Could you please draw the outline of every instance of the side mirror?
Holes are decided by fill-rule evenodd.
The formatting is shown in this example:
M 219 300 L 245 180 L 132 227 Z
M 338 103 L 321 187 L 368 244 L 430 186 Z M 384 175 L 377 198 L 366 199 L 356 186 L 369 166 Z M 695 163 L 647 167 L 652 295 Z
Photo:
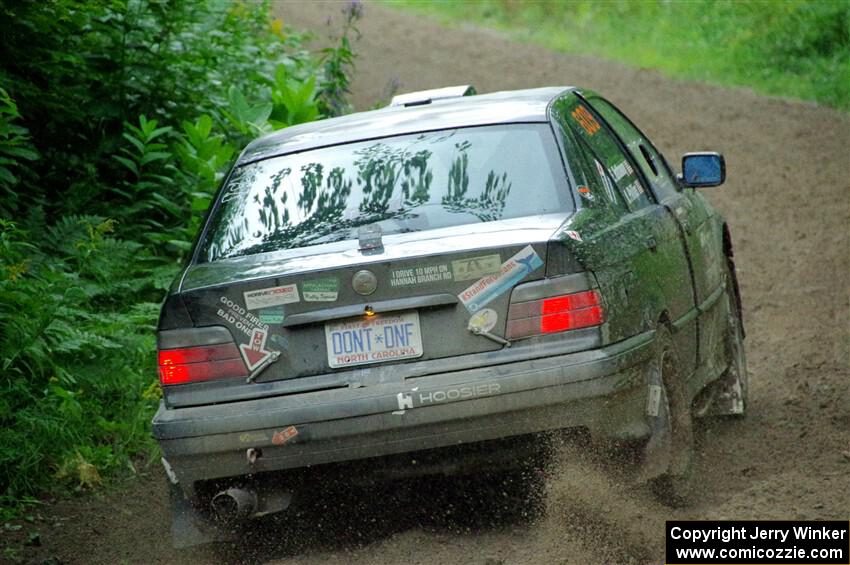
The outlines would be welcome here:
M 722 154 L 715 152 L 699 152 L 695 153 L 687 153 L 682 158 L 682 175 L 680 175 L 680 179 L 683 186 L 696 188 L 718 186 L 722 184 L 725 180 L 725 160 Z

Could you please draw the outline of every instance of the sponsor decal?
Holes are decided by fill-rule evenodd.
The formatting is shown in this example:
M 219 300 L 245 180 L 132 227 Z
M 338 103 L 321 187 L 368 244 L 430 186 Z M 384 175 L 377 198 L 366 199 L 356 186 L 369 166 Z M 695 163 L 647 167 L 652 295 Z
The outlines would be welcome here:
M 235 183 L 231 183 L 229 187 L 225 189 L 225 191 L 222 195 L 221 202 L 224 203 L 234 200 L 246 200 L 250 189 L 250 183 L 238 182 Z
M 469 311 L 475 313 L 496 298 L 510 289 L 529 274 L 544 264 L 530 244 L 501 265 L 499 272 L 483 277 L 458 295 L 459 299 Z
M 646 412 L 648 416 L 657 417 L 659 414 L 660 405 L 662 393 L 662 387 L 656 384 L 649 385 Z
M 645 191 L 642 185 L 636 180 L 635 180 L 624 188 L 623 192 L 628 202 L 632 203 L 636 201 L 641 198 Z
M 493 309 L 485 308 L 480 310 L 471 316 L 467 327 L 471 330 L 476 330 L 482 332 L 489 332 L 496 325 L 498 318 L 498 314 Z
M 589 187 L 585 186 L 578 186 L 577 190 L 582 197 L 589 201 L 593 201 L 593 195 L 590 190 Z
M 610 172 L 614 179 L 619 182 L 626 177 L 633 175 L 634 172 L 630 165 L 627 161 L 622 161 L 610 169 Z
M 220 307 L 215 314 L 247 336 L 252 337 L 255 329 L 260 329 L 267 330 L 268 326 L 258 317 L 230 299 L 223 295 L 220 299 Z
M 285 314 L 283 306 L 277 306 L 279 307 L 266 308 L 259 311 L 259 320 L 264 324 L 281 324 L 284 320 Z
M 486 382 L 478 384 L 460 385 L 440 390 L 419 392 L 418 387 L 410 392 L 401 392 L 397 394 L 398 411 L 393 412 L 397 414 L 403 414 L 405 410 L 412 409 L 417 406 L 425 406 L 447 402 L 456 401 L 498 394 L 501 389 L 500 383 Z
M 411 394 L 407 393 L 401 393 L 401 392 L 397 394 L 398 410 L 402 411 L 413 408 L 413 398 Z
M 501 257 L 497 254 L 489 255 L 457 260 L 452 261 L 451 265 L 454 281 L 476 280 L 486 275 L 498 272 L 501 265 Z
M 247 291 L 243 293 L 247 310 L 252 310 L 298 302 L 300 301 L 298 290 L 295 284 L 287 285 Z
M 249 371 L 252 371 L 263 364 L 267 360 L 273 356 L 274 352 L 265 349 L 268 332 L 264 329 L 254 329 L 251 340 L 248 344 L 241 344 L 239 348 Z
M 413 397 L 411 393 L 405 393 L 401 392 L 397 394 L 397 401 L 399 409 L 391 413 L 394 415 L 403 415 L 407 409 L 413 409 Z M 419 387 L 415 387 L 411 389 L 412 393 L 418 391 Z
M 418 393 L 418 404 L 425 405 L 470 398 L 493 395 L 500 392 L 501 385 L 498 383 L 481 383 L 483 384 L 459 386 L 436 391 Z
M 583 241 L 580 235 L 577 231 L 572 230 L 568 230 L 565 232 L 567 236 L 576 241 L 581 242 Z
M 603 166 L 600 163 L 600 162 L 594 159 L 594 162 L 598 172 L 603 181 L 604 186 L 607 197 L 609 202 L 614 203 L 618 200 L 616 197 L 613 182 Z
M 337 300 L 339 289 L 339 279 L 332 277 L 303 281 L 301 288 L 304 301 L 309 302 L 332 302 Z
M 579 105 L 571 114 L 574 120 L 586 131 L 588 135 L 593 135 L 602 128 L 600 125 L 590 112 L 582 105 Z
M 390 280 L 391 287 L 398 287 L 425 284 L 452 280 L 452 273 L 447 264 L 440 264 L 428 266 L 392 270 Z
M 272 437 L 272 443 L 275 445 L 282 445 L 286 443 L 298 435 L 298 431 L 295 426 L 289 426 L 284 429 L 274 433 Z
M 263 442 L 267 441 L 267 435 L 263 432 L 246 432 L 239 435 L 239 441 L 243 443 L 254 443 Z

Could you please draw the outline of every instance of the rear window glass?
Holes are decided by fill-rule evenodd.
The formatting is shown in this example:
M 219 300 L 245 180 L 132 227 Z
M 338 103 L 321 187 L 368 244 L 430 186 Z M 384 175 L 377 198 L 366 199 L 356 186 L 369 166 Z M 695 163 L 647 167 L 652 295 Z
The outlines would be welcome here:
M 358 238 L 359 227 L 376 224 L 384 234 L 403 233 L 571 210 L 572 203 L 549 124 L 512 124 L 425 132 L 334 146 L 259 161 L 235 169 L 223 191 L 202 243 L 200 261 L 207 261 Z

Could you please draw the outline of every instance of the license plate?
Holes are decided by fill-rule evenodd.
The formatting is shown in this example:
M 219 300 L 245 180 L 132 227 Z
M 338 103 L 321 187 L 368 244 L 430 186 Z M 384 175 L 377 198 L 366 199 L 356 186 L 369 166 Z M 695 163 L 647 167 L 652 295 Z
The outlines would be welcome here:
M 418 312 L 414 311 L 396 314 L 376 315 L 359 319 L 325 324 L 325 330 L 329 366 L 335 368 L 392 361 L 420 357 L 423 353 Z

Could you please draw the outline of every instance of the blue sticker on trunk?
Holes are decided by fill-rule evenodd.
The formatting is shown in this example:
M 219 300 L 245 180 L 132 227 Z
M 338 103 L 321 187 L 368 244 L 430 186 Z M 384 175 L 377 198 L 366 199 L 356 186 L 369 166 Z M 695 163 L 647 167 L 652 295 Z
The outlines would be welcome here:
M 499 272 L 482 278 L 458 295 L 459 299 L 469 311 L 474 313 L 499 296 L 509 290 L 529 274 L 544 264 L 530 244 L 501 265 Z

